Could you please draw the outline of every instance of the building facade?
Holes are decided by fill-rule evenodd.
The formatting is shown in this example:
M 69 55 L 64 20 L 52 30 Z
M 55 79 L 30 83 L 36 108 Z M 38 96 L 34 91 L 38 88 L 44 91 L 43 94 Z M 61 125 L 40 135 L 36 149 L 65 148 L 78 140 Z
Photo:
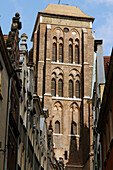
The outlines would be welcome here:
M 113 69 L 113 50 L 111 56 L 106 58 L 107 62 L 107 64 L 104 57 L 104 65 L 108 64 L 107 65 L 108 68 L 107 69 L 105 65 L 106 81 L 103 96 L 100 110 L 99 115 L 97 127 L 98 134 L 100 135 L 100 140 L 101 150 L 102 156 L 101 154 L 102 165 L 102 169 L 104 170 L 113 169 L 112 159 L 113 155 L 113 91 L 112 89 L 113 85 L 113 81 L 112 76 L 113 72 L 112 67 Z M 110 58 L 110 63 L 109 61 Z
M 36 71 L 35 78 L 35 87 L 36 91 L 40 98 L 43 107 L 49 109 L 49 117 L 47 121 L 49 126 L 50 119 L 52 120 L 54 149 L 57 160 L 63 160 L 65 165 L 66 169 L 88 169 L 92 168 L 92 144 L 93 140 L 92 129 L 93 122 L 91 108 L 91 89 L 92 79 L 94 44 L 94 38 L 92 34 L 92 25 L 94 18 L 85 14 L 77 7 L 62 5 L 55 5 L 49 4 L 46 9 L 38 13 L 31 40 L 33 41 L 33 57 L 34 67 Z
M 93 119 L 93 138 L 94 154 L 93 169 L 95 170 L 100 169 L 98 170 L 102 169 L 102 146 L 100 142 L 101 137 L 99 133 L 98 134 L 97 126 L 99 118 L 99 116 L 102 100 L 103 94 L 105 83 L 105 71 L 104 66 L 103 49 L 103 44 L 102 40 L 95 40 L 94 49 L 94 68 L 93 81 L 94 79 L 93 88 L 93 97 L 92 101 Z

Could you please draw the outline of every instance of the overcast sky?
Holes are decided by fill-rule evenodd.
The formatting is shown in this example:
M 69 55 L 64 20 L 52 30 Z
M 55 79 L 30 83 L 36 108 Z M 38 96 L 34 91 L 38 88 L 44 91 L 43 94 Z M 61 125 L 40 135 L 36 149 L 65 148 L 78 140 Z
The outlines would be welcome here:
M 61 0 L 61 4 L 65 5 L 66 4 L 73 6 L 77 6 L 86 14 L 91 16 L 95 18 L 95 20 L 93 24 L 93 33 L 95 29 L 95 39 L 103 39 L 103 48 L 104 56 L 107 55 L 111 55 L 111 51 L 113 46 L 113 0 Z M 12 21 L 12 17 L 14 16 L 16 12 L 19 12 L 21 17 L 22 26 L 22 30 L 20 31 L 20 35 L 25 32 L 27 34 L 28 38 L 28 49 L 32 48 L 32 44 L 30 41 L 35 22 L 37 15 L 38 11 L 40 11 L 46 8 L 46 7 L 49 3 L 58 4 L 58 0 L 2 0 L 0 6 L 0 23 L 2 30 L 3 34 L 7 34 L 10 30 L 11 25 Z

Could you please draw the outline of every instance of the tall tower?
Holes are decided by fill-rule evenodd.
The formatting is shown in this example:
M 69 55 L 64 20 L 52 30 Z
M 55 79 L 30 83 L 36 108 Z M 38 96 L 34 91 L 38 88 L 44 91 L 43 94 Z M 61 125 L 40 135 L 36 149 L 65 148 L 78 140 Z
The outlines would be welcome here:
M 90 169 L 91 151 L 92 132 L 91 131 L 91 98 L 90 98 L 92 78 L 93 61 L 94 45 L 94 39 L 92 33 L 92 23 L 94 20 L 94 18 L 85 14 L 77 7 L 72 6 L 60 5 L 49 4 L 46 9 L 38 13 L 31 40 L 33 41 L 33 59 L 35 70 L 35 90 L 38 94 L 42 103 L 43 107 L 49 109 L 49 113 L 48 124 L 51 119 L 52 121 L 52 125 L 54 130 L 53 133 L 54 150 L 58 161 L 63 159 L 66 169 L 72 169 L 77 170 L 86 169 L 86 170 Z

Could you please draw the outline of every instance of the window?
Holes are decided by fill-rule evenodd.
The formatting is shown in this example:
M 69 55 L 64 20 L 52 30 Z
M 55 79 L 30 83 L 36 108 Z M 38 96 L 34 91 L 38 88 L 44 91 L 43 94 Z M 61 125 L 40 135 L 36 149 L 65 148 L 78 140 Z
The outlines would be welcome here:
M 2 80 L 3 68 L 1 62 L 0 63 L 0 97 L 2 97 Z
M 66 150 L 64 156 L 65 154 L 65 160 L 67 160 L 67 152 Z
M 53 78 L 51 81 L 51 94 L 52 96 L 56 96 L 56 80 Z
M 53 43 L 53 48 L 52 61 L 55 62 L 57 61 L 57 47 L 56 43 Z
M 58 94 L 61 98 L 63 95 L 63 80 L 61 78 L 58 82 Z
M 75 135 L 77 134 L 77 125 L 73 120 L 72 125 L 72 134 Z
M 75 47 L 75 63 L 78 64 L 79 64 L 79 48 L 77 44 Z
M 69 63 L 73 63 L 73 49 L 71 43 L 69 46 Z
M 73 81 L 71 80 L 69 80 L 69 97 L 72 98 L 73 98 Z
M 63 62 L 63 44 L 59 44 L 59 62 Z
M 79 98 L 80 98 L 80 83 L 77 79 L 75 86 L 76 90 L 75 88 L 76 97 Z
M 57 121 L 55 123 L 55 133 L 60 133 L 60 123 L 61 122 Z

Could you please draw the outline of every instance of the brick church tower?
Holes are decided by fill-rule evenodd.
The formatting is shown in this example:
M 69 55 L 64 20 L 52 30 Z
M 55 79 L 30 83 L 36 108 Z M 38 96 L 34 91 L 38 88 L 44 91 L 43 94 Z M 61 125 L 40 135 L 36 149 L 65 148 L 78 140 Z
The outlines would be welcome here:
M 92 159 L 92 135 L 91 98 L 90 96 L 91 92 L 92 76 L 93 64 L 94 42 L 94 38 L 92 34 L 92 25 L 94 18 L 85 14 L 77 7 L 72 6 L 60 5 L 49 4 L 45 10 L 39 12 L 37 17 L 32 36 L 31 40 L 33 41 L 33 60 L 35 72 L 35 85 L 34 90 L 39 96 L 43 106 L 43 108 L 48 108 L 49 110 L 48 125 L 51 119 L 52 120 L 54 149 L 56 157 L 59 161 L 64 161 L 65 168 L 68 170 L 72 169 L 73 170 L 87 170 L 91 169 Z

